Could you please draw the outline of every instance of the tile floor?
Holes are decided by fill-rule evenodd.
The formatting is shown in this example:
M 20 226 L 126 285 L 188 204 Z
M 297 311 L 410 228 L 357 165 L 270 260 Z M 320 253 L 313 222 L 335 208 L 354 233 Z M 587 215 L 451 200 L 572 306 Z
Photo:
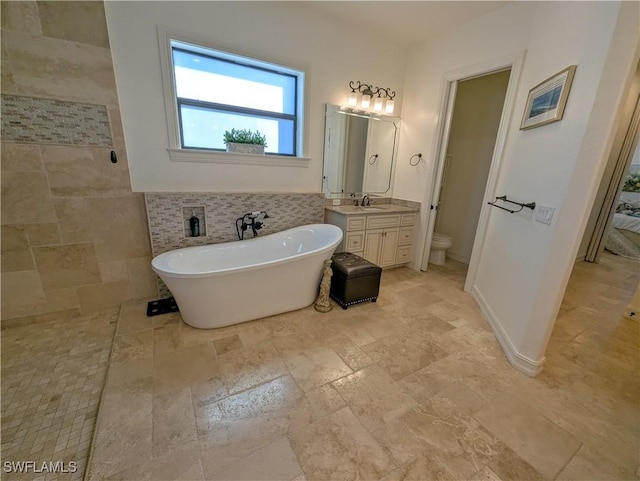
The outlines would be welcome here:
M 380 302 L 322 314 L 310 308 L 239 325 L 210 331 L 190 328 L 175 314 L 146 318 L 144 302 L 127 303 L 121 310 L 87 475 L 87 480 L 423 480 L 432 479 L 497 480 L 637 479 L 640 460 L 640 379 L 640 323 L 620 317 L 640 278 L 640 264 L 606 254 L 601 265 L 577 264 L 550 343 L 544 373 L 532 380 L 511 368 L 472 299 L 461 291 L 466 267 L 453 261 L 422 274 L 403 268 L 383 272 Z
M 118 316 L 118 309 L 91 315 L 50 320 L 2 330 L 1 376 L 2 468 L 0 476 L 3 480 L 82 480 L 94 430 L 101 394 L 103 389 Z M 12 468 L 7 469 L 5 463 L 35 461 L 41 473 L 35 473 L 32 466 L 29 472 L 11 472 Z M 57 472 L 47 473 L 42 462 L 58 463 Z

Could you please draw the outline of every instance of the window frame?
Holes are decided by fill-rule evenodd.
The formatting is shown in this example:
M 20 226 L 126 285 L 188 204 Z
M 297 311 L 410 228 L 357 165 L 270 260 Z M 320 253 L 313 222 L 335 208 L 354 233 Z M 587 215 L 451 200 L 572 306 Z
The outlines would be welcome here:
M 166 27 L 158 26 L 158 35 L 160 50 L 162 77 L 169 145 L 167 150 L 172 161 L 236 164 L 307 167 L 311 159 L 304 154 L 306 134 L 305 101 L 306 72 L 302 69 L 288 66 L 265 59 L 214 46 L 200 39 L 170 31 Z M 182 147 L 182 134 L 180 126 L 180 111 L 175 82 L 173 58 L 173 41 L 182 44 L 195 53 L 211 56 L 211 50 L 219 59 L 235 61 L 238 56 L 242 58 L 242 63 L 251 67 L 273 69 L 286 74 L 291 74 L 297 76 L 296 89 L 296 115 L 294 147 L 295 151 L 294 155 L 269 154 L 265 155 L 240 154 L 217 150 Z M 239 107 L 238 113 L 244 109 Z

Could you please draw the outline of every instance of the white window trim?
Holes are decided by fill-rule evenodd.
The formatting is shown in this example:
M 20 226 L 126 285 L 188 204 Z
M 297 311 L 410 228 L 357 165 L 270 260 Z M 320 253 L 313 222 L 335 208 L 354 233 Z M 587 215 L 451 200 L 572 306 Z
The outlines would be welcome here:
M 308 167 L 311 158 L 303 155 L 305 151 L 306 125 L 304 114 L 304 102 L 305 81 L 300 82 L 299 91 L 303 100 L 297 102 L 297 113 L 299 124 L 297 131 L 297 148 L 298 152 L 296 156 L 243 154 L 195 149 L 181 149 L 177 104 L 175 100 L 176 87 L 173 72 L 171 41 L 178 41 L 215 50 L 222 50 L 221 48 L 210 45 L 206 41 L 175 32 L 163 26 L 157 25 L 158 34 L 161 70 L 169 146 L 167 150 L 172 161 L 187 162 L 273 166 L 292 167 Z M 237 53 L 237 55 L 253 58 L 252 56 Z M 227 49 L 223 50 L 232 54 L 236 53 Z
M 168 149 L 171 161 L 186 162 L 251 165 L 289 167 L 307 167 L 311 158 L 305 157 L 286 156 L 274 155 L 261 155 L 214 151 L 194 149 Z

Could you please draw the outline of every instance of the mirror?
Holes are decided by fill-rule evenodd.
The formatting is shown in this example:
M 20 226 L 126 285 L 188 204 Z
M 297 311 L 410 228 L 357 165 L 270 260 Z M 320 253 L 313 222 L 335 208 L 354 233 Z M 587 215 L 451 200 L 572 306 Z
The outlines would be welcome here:
M 391 196 L 391 182 L 400 123 L 400 118 L 371 115 L 364 112 L 357 112 L 334 105 L 326 104 L 323 186 L 323 191 L 329 198 L 354 193 L 378 194 Z

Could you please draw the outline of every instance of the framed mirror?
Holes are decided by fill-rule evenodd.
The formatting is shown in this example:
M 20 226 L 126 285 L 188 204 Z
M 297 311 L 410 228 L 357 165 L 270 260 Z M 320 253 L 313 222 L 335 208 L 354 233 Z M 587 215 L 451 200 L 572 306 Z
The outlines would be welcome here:
M 349 194 L 374 194 L 391 196 L 391 184 L 396 154 L 400 123 L 400 118 L 372 115 L 362 112 L 358 112 L 335 105 L 326 104 L 323 185 L 323 191 L 327 197 L 339 197 Z

